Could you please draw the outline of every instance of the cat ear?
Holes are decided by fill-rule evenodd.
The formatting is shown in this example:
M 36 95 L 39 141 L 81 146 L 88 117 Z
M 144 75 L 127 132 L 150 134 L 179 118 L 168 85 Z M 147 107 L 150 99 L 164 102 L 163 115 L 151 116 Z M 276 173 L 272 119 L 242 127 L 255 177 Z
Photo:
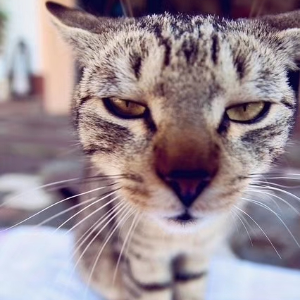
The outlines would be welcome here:
M 47 2 L 46 7 L 50 13 L 53 24 L 57 27 L 62 36 L 73 48 L 80 62 L 84 63 L 87 60 L 91 60 L 95 54 L 101 50 L 103 43 L 101 36 L 103 32 L 108 31 L 110 23 L 112 23 L 111 19 L 107 18 L 99 18 L 78 9 L 69 8 L 53 2 Z
M 291 69 L 298 69 L 300 60 L 300 10 L 290 12 L 276 15 L 268 15 L 258 18 L 258 20 L 268 24 L 271 28 L 272 26 L 275 30 L 274 35 L 275 35 L 275 39 L 278 43 L 278 48 L 281 52 L 284 51 L 289 62 L 288 63 Z
M 95 33 L 99 30 L 100 22 L 98 18 L 92 15 L 78 9 L 69 8 L 57 3 L 53 2 L 46 2 L 46 6 L 49 12 L 51 13 L 54 24 L 60 29 L 63 34 L 69 35 L 70 33 L 84 31 Z
M 276 15 L 268 15 L 260 17 L 259 20 L 263 21 L 267 23 L 272 27 L 276 28 L 280 30 L 284 30 L 291 29 L 300 28 L 300 10 L 296 10 L 298 11 L 294 11 L 280 14 Z

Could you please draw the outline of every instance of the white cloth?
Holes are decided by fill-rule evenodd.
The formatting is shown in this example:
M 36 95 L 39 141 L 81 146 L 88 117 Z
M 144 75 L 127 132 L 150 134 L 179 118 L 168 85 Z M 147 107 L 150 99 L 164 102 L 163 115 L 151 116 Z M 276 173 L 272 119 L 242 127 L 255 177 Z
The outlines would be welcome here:
M 64 231 L 56 231 L 51 228 L 39 228 L 22 227 L 0 234 L 0 300 L 104 300 L 86 287 L 74 269 L 74 263 L 71 256 L 72 251 L 73 239 L 72 235 Z M 220 257 L 214 259 L 212 263 L 206 300 L 300 300 L 300 272 L 291 270 L 263 265 L 232 259 L 224 259 Z

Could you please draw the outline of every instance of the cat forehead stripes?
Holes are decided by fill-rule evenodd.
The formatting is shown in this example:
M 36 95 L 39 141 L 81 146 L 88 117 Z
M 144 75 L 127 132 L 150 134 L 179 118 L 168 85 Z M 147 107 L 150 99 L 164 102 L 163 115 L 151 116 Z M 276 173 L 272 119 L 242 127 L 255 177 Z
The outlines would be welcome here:
M 178 61 L 177 57 L 183 57 L 188 65 L 194 65 L 198 60 L 206 61 L 206 56 L 210 56 L 213 66 L 221 62 L 220 55 L 221 48 L 228 47 L 228 52 L 232 52 L 233 64 L 240 79 L 247 73 L 247 67 L 250 63 L 248 57 L 254 51 L 264 47 L 272 50 L 281 52 L 281 58 L 286 65 L 295 66 L 294 61 L 299 54 L 300 35 L 299 30 L 295 29 L 300 23 L 299 11 L 287 16 L 283 15 L 272 17 L 264 17 L 259 20 L 241 20 L 233 21 L 211 16 L 197 16 L 179 15 L 173 16 L 169 14 L 148 16 L 137 19 L 131 18 L 121 18 L 117 19 L 105 18 L 99 18 L 79 10 L 67 8 L 49 1 L 47 6 L 53 17 L 53 21 L 67 41 L 72 45 L 79 61 L 84 65 L 91 64 L 91 62 L 99 61 L 99 56 L 106 56 L 107 52 L 125 54 L 121 48 L 131 48 L 127 53 L 129 62 L 136 78 L 140 79 L 143 61 L 147 56 L 149 48 L 157 46 L 155 44 L 164 49 L 163 67 L 168 67 L 174 59 Z M 151 35 L 156 41 L 151 40 Z M 207 49 L 206 45 L 211 45 Z

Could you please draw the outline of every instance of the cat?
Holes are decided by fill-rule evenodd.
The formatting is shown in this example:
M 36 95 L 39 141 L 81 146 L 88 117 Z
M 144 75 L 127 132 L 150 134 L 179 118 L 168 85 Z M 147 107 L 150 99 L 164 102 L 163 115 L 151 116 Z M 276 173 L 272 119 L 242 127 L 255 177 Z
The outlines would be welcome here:
M 78 212 L 76 254 L 78 267 L 82 276 L 92 287 L 109 300 L 204 300 L 210 257 L 220 244 L 227 229 L 232 224 L 231 211 L 241 212 L 241 197 L 256 175 L 267 172 L 272 162 L 282 153 L 294 124 L 297 110 L 296 94 L 289 80 L 289 72 L 298 71 L 297 64 L 300 57 L 300 11 L 254 19 L 227 20 L 213 16 L 154 15 L 137 18 L 99 18 L 79 10 L 48 2 L 47 6 L 53 22 L 65 40 L 72 46 L 82 69 L 82 76 L 75 90 L 72 108 L 75 127 L 90 166 L 86 172 L 86 178 L 102 179 L 101 184 L 95 180 L 86 186 L 86 191 L 81 200 L 84 208 Z

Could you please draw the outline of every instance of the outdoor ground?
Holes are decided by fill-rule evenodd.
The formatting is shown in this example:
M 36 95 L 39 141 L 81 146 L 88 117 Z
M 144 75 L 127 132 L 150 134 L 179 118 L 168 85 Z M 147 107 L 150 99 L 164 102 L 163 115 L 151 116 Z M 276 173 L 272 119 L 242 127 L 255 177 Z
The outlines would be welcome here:
M 39 99 L 27 99 L 29 100 L 18 101 L 1 104 L 0 109 L 0 175 L 15 174 L 25 174 L 24 180 L 29 182 L 36 181 L 42 185 L 51 182 L 72 178 L 80 175 L 82 159 L 79 146 L 74 133 L 69 116 L 51 116 L 44 114 Z M 9 226 L 34 213 L 34 209 L 11 209 L 9 205 L 4 207 L 0 208 L 0 227 L 5 225 Z M 54 207 L 38 217 L 27 222 L 26 224 L 38 223 L 44 219 L 68 207 L 68 205 L 62 204 Z M 59 193 L 50 193 L 53 200 L 58 201 L 64 195 Z M 61 219 L 48 223 L 54 226 L 60 223 Z M 2 199 L 6 196 L 7 192 L 2 192 Z M 22 200 L 19 196 L 20 204 L 22 204 Z M 1 200 L 1 190 L 0 192 L 0 202 Z M 39 208 L 38 202 L 36 207 Z M 63 217 L 67 218 L 68 214 Z

